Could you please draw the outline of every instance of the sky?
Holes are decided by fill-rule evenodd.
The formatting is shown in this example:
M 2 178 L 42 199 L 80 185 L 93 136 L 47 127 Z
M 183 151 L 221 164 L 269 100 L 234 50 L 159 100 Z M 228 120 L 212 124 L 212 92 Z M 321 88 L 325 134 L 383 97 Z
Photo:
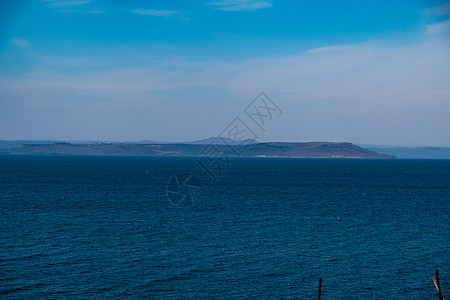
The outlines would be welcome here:
M 252 0 L 133 1 L 121 0 L 1 0 L 0 5 L 0 139 L 9 140 L 28 139 L 118 141 L 187 141 L 217 136 L 237 117 L 250 127 L 261 141 L 344 141 L 363 144 L 410 146 L 450 146 L 450 2 L 426 0 L 357 0 L 353 1 Z M 269 121 L 264 131 L 255 125 L 243 111 L 263 90 L 283 113 Z

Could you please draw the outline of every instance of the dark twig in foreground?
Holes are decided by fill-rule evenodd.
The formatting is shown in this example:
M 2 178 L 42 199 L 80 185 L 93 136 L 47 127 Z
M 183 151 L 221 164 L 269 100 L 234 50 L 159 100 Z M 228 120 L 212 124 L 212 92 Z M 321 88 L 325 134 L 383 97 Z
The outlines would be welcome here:
M 435 284 L 437 290 L 439 295 L 439 299 L 441 300 L 445 300 L 444 299 L 440 286 L 439 277 L 439 272 L 437 268 L 436 272 L 436 276 L 435 278 L 432 274 L 431 277 L 432 279 L 434 284 Z M 320 300 L 320 295 L 319 298 Z
M 318 299 L 320 300 L 321 298 L 321 294 L 322 282 L 322 278 L 319 279 L 319 284 Z

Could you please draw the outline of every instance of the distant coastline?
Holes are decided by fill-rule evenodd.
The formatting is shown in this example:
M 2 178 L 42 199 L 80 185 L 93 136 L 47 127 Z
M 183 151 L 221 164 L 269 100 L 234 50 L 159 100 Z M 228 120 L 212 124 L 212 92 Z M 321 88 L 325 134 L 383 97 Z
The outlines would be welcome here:
M 297 146 L 299 147 L 303 144 L 305 151 L 307 143 L 312 147 L 320 143 L 329 145 L 323 147 L 329 150 L 324 157 L 333 157 L 333 155 L 342 155 L 333 151 L 337 149 L 339 144 L 343 145 L 347 143 L 315 142 L 305 143 L 297 142 L 288 142 L 284 143 L 278 142 L 267 143 L 258 142 L 254 140 L 246 140 L 237 142 L 230 139 L 215 137 L 206 138 L 206 139 L 184 142 L 161 142 L 152 140 L 115 142 L 95 141 L 90 140 L 76 141 L 44 140 L 0 140 L 0 154 L 70 154 L 93 155 L 168 155 L 197 156 L 202 149 L 189 146 L 178 154 L 162 153 L 139 149 L 143 145 L 150 146 L 163 145 L 170 152 L 171 145 L 180 151 L 180 145 L 209 145 L 217 145 L 219 149 L 226 145 L 237 146 L 241 143 L 248 145 L 263 144 L 270 145 L 290 145 L 291 150 Z M 363 149 L 392 157 L 410 159 L 450 159 L 450 147 L 421 147 L 387 146 L 359 144 L 353 145 Z M 297 151 L 287 151 L 290 153 L 285 153 L 281 150 L 276 153 L 257 153 L 253 147 L 253 151 L 242 153 L 241 157 L 247 154 L 253 157 L 298 157 L 290 155 Z M 296 155 L 303 155 L 300 157 L 323 157 L 325 151 L 321 151 L 314 153 L 308 153 L 299 151 Z M 78 149 L 64 149 L 56 144 L 67 144 Z M 354 153 L 345 152 L 344 157 L 353 157 Z M 225 154 L 232 156 L 235 154 L 229 151 Z M 365 154 L 359 153 L 363 156 L 356 156 L 362 158 L 366 158 Z M 101 149 L 106 151 L 109 153 L 101 153 Z M 92 146 L 97 144 L 97 148 Z
M 22 144 L 16 147 L 4 149 L 0 149 L 0 154 L 51 154 L 74 155 L 130 155 L 153 156 L 205 156 L 212 155 L 203 151 L 212 145 L 216 154 L 225 155 L 233 157 L 239 156 L 252 157 L 276 157 L 309 158 L 376 158 L 380 159 L 391 158 L 395 158 L 395 156 L 375 152 L 347 142 L 275 142 L 259 143 L 246 141 L 245 143 L 241 144 L 235 142 L 227 144 L 227 139 L 222 145 L 211 140 L 209 144 L 196 143 L 177 143 L 167 144 L 145 143 L 69 143 L 65 142 L 34 144 Z

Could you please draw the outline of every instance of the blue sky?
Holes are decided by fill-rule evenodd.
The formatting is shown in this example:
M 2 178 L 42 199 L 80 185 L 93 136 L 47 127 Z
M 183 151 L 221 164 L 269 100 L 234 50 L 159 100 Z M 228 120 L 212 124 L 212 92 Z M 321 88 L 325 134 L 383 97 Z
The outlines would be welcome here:
M 185 141 L 218 135 L 247 105 L 260 91 L 264 91 L 286 112 L 271 124 L 266 132 L 257 132 L 262 141 L 347 141 L 366 144 L 450 146 L 450 1 L 362 1 L 240 0 L 166 1 L 34 0 L 26 1 L 0 1 L 0 139 L 129 140 Z

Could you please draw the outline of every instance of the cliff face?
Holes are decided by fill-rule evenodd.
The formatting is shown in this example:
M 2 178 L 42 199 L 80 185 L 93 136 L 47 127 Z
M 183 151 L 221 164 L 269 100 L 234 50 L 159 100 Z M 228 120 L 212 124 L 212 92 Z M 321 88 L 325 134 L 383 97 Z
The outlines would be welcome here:
M 207 145 L 201 144 L 139 144 L 117 143 L 78 144 L 62 143 L 57 143 L 53 144 L 26 144 L 10 149 L 1 150 L 0 153 L 11 154 L 54 154 L 77 155 L 137 155 L 160 156 L 195 156 L 200 154 Z M 379 153 L 365 149 L 350 143 L 315 142 L 301 143 L 269 142 L 271 143 L 258 143 L 245 146 L 234 145 L 230 147 L 226 145 L 214 145 L 215 149 L 222 153 L 231 156 L 260 157 L 288 157 L 311 158 L 394 158 L 394 156 Z

